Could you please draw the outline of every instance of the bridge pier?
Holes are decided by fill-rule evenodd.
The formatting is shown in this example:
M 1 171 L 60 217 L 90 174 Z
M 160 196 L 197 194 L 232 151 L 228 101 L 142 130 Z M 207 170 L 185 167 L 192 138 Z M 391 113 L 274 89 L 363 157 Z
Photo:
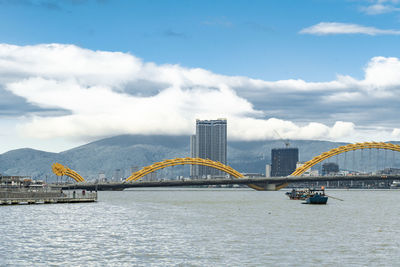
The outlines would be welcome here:
M 287 183 L 281 183 L 279 184 L 275 183 L 271 183 L 265 182 L 267 183 L 260 183 L 248 184 L 249 187 L 258 191 L 277 191 L 287 186 L 289 184 Z

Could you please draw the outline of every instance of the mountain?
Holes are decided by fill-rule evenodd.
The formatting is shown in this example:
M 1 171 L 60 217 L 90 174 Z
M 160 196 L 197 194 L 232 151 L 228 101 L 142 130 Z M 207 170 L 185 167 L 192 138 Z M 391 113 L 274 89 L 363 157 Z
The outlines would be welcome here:
M 107 177 L 119 175 L 121 177 L 128 177 L 132 171 L 137 170 L 143 167 L 151 164 L 155 162 L 178 157 L 185 157 L 189 156 L 189 137 L 185 136 L 153 136 L 131 135 L 124 135 L 104 139 L 60 153 L 70 162 L 65 164 L 69 166 L 85 177 L 97 177 L 100 172 L 104 172 Z M 165 169 L 163 173 L 172 174 L 171 169 Z M 116 173 L 117 168 L 121 171 Z
M 125 178 L 129 176 L 131 172 L 158 161 L 179 157 L 186 157 L 190 155 L 190 145 L 189 136 L 169 136 L 155 135 L 151 136 L 135 135 L 121 135 L 100 140 L 59 153 L 53 153 L 30 149 L 19 149 L 10 151 L 0 155 L 0 173 L 7 175 L 26 175 L 36 179 L 46 179 L 50 181 L 58 180 L 51 170 L 51 166 L 54 162 L 58 162 L 76 171 L 86 179 L 96 179 L 101 172 L 107 177 Z M 265 173 L 265 165 L 271 163 L 271 148 L 284 148 L 284 142 L 275 140 L 265 141 L 228 141 L 228 164 L 240 172 L 255 173 Z M 362 151 L 349 152 L 331 160 L 338 163 L 342 169 L 361 168 L 366 170 L 383 168 L 389 163 L 385 161 L 392 161 L 391 165 L 400 166 L 400 161 L 391 151 L 372 152 Z M 306 161 L 330 149 L 347 144 L 343 143 L 323 141 L 297 140 L 290 142 L 290 147 L 299 147 L 299 161 Z M 189 176 L 189 166 L 176 166 L 157 171 L 157 177 L 175 177 L 179 175 Z
M 63 162 L 64 158 L 58 153 L 53 153 L 47 152 L 26 148 L 24 149 L 19 149 L 10 151 L 0 155 L 0 173 L 7 175 L 19 175 L 36 177 L 40 177 L 44 179 L 45 175 L 49 176 L 51 172 L 51 163 L 58 161 Z

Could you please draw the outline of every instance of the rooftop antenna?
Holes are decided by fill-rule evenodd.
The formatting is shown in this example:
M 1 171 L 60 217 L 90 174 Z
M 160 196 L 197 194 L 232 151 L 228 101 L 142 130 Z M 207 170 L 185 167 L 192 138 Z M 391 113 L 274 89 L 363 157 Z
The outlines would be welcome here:
M 289 139 L 286 139 L 286 140 L 282 138 L 280 134 L 274 129 L 274 131 L 278 136 L 281 141 L 284 142 L 285 146 L 285 148 L 288 148 L 290 145 Z

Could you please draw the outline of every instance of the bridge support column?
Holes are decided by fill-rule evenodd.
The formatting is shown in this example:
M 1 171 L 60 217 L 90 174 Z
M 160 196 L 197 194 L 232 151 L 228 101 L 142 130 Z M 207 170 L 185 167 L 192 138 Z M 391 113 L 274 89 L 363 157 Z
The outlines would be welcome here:
M 282 188 L 286 187 L 289 184 L 287 183 L 280 184 L 268 183 L 258 183 L 254 184 L 248 184 L 249 187 L 258 191 L 276 191 L 281 189 Z

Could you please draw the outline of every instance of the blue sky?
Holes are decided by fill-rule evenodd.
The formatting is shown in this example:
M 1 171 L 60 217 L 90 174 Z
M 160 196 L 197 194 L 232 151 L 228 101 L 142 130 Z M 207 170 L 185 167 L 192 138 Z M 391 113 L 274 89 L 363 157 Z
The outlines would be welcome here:
M 27 1 L 11 0 L 2 2 L 0 13 L 2 20 L 0 27 L 1 42 L 21 45 L 47 43 L 61 43 L 72 44 L 95 50 L 120 51 L 129 52 L 145 60 L 158 63 L 180 64 L 189 67 L 200 67 L 217 73 L 229 75 L 241 75 L 259 79 L 275 80 L 291 78 L 299 78 L 311 81 L 332 80 L 336 74 L 350 74 L 359 78 L 363 76 L 362 67 L 374 56 L 399 56 L 398 35 L 378 36 L 353 35 L 339 36 L 314 36 L 299 34 L 300 30 L 323 21 L 361 24 L 386 29 L 400 29 L 400 17 L 398 12 L 378 15 L 368 15 L 360 10 L 372 3 L 365 1 L 243 1 L 72 1 Z
M 168 95 L 177 102 L 184 93 L 190 96 L 181 99 L 179 111 L 171 108 L 170 114 L 189 113 L 193 116 L 174 118 L 183 124 L 178 132 L 165 124 L 165 134 L 190 134 L 191 129 L 188 125 L 196 116 L 229 117 L 237 128 L 243 127 L 243 131 L 232 131 L 232 139 L 262 139 L 275 138 L 273 133 L 248 133 L 245 129 L 252 119 L 267 128 L 275 127 L 286 138 L 320 139 L 325 136 L 330 140 L 353 141 L 369 141 L 373 139 L 392 140 L 400 138 L 399 121 L 394 115 L 398 110 L 395 100 L 400 82 L 397 78 L 400 36 L 400 2 L 396 0 L 300 1 L 156 1 L 66 0 L 62 1 L 40 0 L 0 0 L 0 44 L 4 45 L 0 57 L 0 73 L 4 77 L 0 82 L 0 129 L 12 129 L 8 144 L 0 148 L 0 152 L 25 146 L 54 151 L 59 151 L 101 137 L 125 133 L 151 134 L 157 132 L 156 127 L 132 120 L 139 130 L 115 126 L 109 129 L 93 126 L 85 131 L 71 131 L 71 135 L 53 134 L 40 136 L 25 134 L 61 120 L 71 121 L 71 130 L 84 118 L 94 121 L 86 112 L 55 101 L 44 88 L 53 83 L 58 95 L 67 94 L 71 87 L 77 85 L 95 90 L 105 87 L 115 94 L 115 105 L 122 106 L 117 99 L 122 93 L 132 97 L 131 101 L 154 101 Z M 200 92 L 204 95 L 218 93 L 221 99 L 231 99 L 238 108 L 225 107 L 221 109 L 187 109 L 187 99 Z M 113 74 L 108 77 L 107 70 L 97 69 L 103 83 L 94 83 L 83 68 L 82 74 L 75 71 L 80 61 L 89 66 L 102 66 L 113 69 Z M 132 72 L 126 73 L 118 60 L 125 62 Z M 199 75 L 208 81 L 198 81 L 197 69 L 206 72 Z M 46 61 L 47 53 L 60 61 Z M 91 99 L 81 105 L 96 106 Z M 109 57 L 99 56 L 104 51 L 112 52 Z M 113 115 L 123 117 L 125 109 Z M 151 108 L 162 110 L 162 103 Z M 156 78 L 148 73 L 160 75 L 165 78 Z M 99 102 L 104 100 L 98 90 Z M 33 92 L 44 97 L 33 97 Z M 53 67 L 59 70 L 55 75 Z M 234 77 L 241 77 L 240 83 Z M 17 51 L 8 47 L 15 46 Z M 75 62 L 66 63 L 70 59 Z

